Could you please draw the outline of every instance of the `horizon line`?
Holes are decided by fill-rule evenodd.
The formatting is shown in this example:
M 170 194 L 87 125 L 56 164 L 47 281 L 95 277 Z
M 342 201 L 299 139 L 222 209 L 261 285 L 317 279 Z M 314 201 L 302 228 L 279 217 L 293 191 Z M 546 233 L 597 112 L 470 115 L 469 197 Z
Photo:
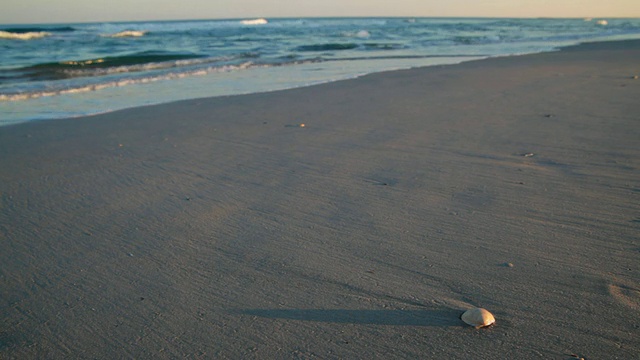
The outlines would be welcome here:
M 190 21 L 229 21 L 253 19 L 279 20 L 298 19 L 523 19 L 527 20 L 546 19 L 566 20 L 583 19 L 640 19 L 640 16 L 577 16 L 573 17 L 555 16 L 533 16 L 529 17 L 523 16 L 248 16 L 246 17 L 231 17 L 209 18 L 181 18 L 122 20 L 102 20 L 74 21 L 68 22 L 64 21 L 46 22 L 18 22 L 0 23 L 0 26 L 9 25 L 13 26 L 18 25 L 47 25 L 66 24 L 70 25 L 77 24 L 122 23 L 147 22 L 167 22 Z

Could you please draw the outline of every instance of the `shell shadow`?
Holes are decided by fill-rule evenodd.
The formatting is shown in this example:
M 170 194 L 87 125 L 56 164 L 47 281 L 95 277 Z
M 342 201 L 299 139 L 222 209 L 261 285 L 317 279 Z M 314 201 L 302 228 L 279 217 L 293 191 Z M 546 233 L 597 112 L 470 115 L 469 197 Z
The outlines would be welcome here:
M 348 310 L 338 309 L 334 310 L 324 309 L 250 309 L 241 311 L 242 314 L 256 316 L 265 318 L 333 323 L 361 324 L 382 325 L 411 326 L 437 326 L 441 327 L 452 326 L 462 326 L 463 324 L 460 318 L 460 311 L 451 309 L 431 310 Z

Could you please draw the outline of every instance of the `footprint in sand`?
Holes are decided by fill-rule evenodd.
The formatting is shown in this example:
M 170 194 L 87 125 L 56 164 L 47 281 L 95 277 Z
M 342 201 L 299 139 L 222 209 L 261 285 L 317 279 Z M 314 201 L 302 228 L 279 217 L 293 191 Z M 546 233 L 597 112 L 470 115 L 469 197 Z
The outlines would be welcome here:
M 640 311 L 640 290 L 634 287 L 622 284 L 609 284 L 608 289 L 609 293 L 618 301 L 631 308 L 637 311 Z

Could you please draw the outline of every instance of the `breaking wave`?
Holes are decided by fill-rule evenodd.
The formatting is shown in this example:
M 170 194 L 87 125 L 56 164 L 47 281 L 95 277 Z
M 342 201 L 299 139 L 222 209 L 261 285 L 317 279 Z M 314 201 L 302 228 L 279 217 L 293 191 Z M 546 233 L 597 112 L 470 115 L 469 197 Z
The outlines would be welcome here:
M 141 37 L 147 34 L 149 32 L 147 31 L 127 30 L 113 34 L 105 35 L 102 36 L 107 37 L 117 38 L 130 37 Z
M 53 35 L 49 32 L 43 32 L 45 31 L 37 32 L 27 32 L 19 33 L 4 31 L 0 31 L 0 39 L 17 40 L 28 40 L 44 38 Z
M 263 25 L 268 23 L 268 20 L 263 18 L 259 18 L 257 19 L 253 19 L 243 20 L 242 19 L 241 24 L 246 25 Z
M 56 32 L 71 32 L 76 30 L 72 27 L 15 27 L 11 28 L 6 28 L 0 29 L 0 39 L 17 40 L 26 40 L 39 39 L 50 36 Z
M 133 72 L 176 67 L 220 60 L 211 58 L 207 59 L 205 55 L 191 54 L 171 54 L 152 52 L 143 52 L 136 54 L 112 57 L 107 57 L 83 60 L 77 60 L 40 64 L 0 73 L 0 75 L 9 74 L 13 79 L 46 80 L 57 80 L 77 77 L 96 76 L 117 73 Z
M 201 69 L 150 76 L 134 78 L 128 78 L 109 81 L 98 82 L 93 84 L 86 84 L 55 89 L 50 89 L 38 91 L 33 91 L 8 94 L 0 94 L 0 102 L 5 101 L 19 101 L 51 96 L 103 90 L 108 88 L 121 87 L 130 85 L 143 84 L 166 80 L 171 80 L 184 78 L 194 76 L 201 76 L 216 72 L 227 72 L 248 69 L 254 65 L 250 62 L 236 65 L 215 66 Z

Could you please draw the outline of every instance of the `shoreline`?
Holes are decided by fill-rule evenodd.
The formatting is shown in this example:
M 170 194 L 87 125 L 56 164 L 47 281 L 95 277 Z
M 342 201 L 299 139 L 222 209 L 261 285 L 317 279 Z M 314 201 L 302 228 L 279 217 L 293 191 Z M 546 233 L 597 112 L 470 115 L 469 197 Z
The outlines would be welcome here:
M 376 73 L 353 79 L 273 92 L 188 100 L 116 111 L 87 117 L 30 122 L 0 127 L 0 287 L 0 357 L 5 358 L 376 358 L 630 358 L 640 353 L 637 327 L 640 322 L 640 208 L 638 122 L 640 90 L 640 40 L 584 44 L 554 52 L 487 59 L 459 64 Z M 465 326 L 458 318 L 467 307 L 485 307 L 497 317 L 494 327 L 478 330 Z
M 556 44 L 556 49 L 516 52 L 510 55 L 491 55 L 491 49 L 482 54 L 427 55 L 423 58 L 362 60 L 356 61 L 352 59 L 325 61 L 322 69 L 319 73 L 315 63 L 271 67 L 265 68 L 258 64 L 250 65 L 245 70 L 217 71 L 212 70 L 206 75 L 186 75 L 178 73 L 158 74 L 147 77 L 115 80 L 111 82 L 83 85 L 77 88 L 66 89 L 67 93 L 53 94 L 61 90 L 51 90 L 52 95 L 40 95 L 27 99 L 20 98 L 29 94 L 19 95 L 20 100 L 12 100 L 0 101 L 6 114 L 0 126 L 26 122 L 55 120 L 65 118 L 77 118 L 96 115 L 143 106 L 159 105 L 178 101 L 212 97 L 244 95 L 301 88 L 338 81 L 354 79 L 363 76 L 384 72 L 445 65 L 456 65 L 464 62 L 503 57 L 522 56 L 559 51 L 564 47 Z M 635 40 L 612 40 L 607 42 L 630 41 Z M 103 87 L 99 90 L 93 90 L 94 86 Z M 176 92 L 184 95 L 176 96 Z M 128 93 L 134 96 L 124 96 Z M 214 84 L 228 84 L 223 86 Z

